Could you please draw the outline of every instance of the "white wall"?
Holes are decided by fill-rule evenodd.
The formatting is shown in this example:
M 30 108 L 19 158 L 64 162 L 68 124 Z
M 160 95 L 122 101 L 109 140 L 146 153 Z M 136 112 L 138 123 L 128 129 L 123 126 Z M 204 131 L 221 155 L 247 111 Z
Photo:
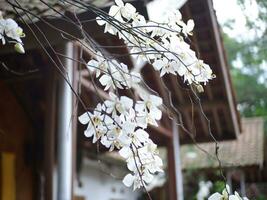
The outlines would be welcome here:
M 105 169 L 103 173 L 102 169 L 104 164 L 100 164 L 96 161 L 89 160 L 85 160 L 80 175 L 80 179 L 82 183 L 82 187 L 78 187 L 77 180 L 75 180 L 74 191 L 74 195 L 78 196 L 82 196 L 86 197 L 86 200 L 136 200 L 139 193 L 141 192 L 133 192 L 131 188 L 126 187 L 122 184 L 121 180 L 117 180 L 109 175 L 104 173 L 120 174 L 118 172 L 122 170 L 119 167 L 113 166 L 108 169 L 109 170 Z

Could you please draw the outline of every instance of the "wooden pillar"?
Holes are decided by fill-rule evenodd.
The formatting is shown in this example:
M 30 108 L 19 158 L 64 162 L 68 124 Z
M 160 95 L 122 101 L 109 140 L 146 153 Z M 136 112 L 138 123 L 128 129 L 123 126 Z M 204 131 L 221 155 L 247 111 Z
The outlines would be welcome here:
M 182 170 L 181 166 L 180 149 L 179 131 L 177 124 L 177 120 L 175 118 L 172 123 L 173 127 L 172 129 L 173 131 L 173 142 L 174 156 L 175 156 L 174 160 L 175 166 L 175 170 L 176 186 L 177 196 L 179 200 L 183 200 L 184 199 L 183 190 L 183 183 Z
M 180 149 L 179 134 L 179 130 L 176 123 L 176 120 L 173 120 L 173 124 L 172 131 L 173 136 L 171 140 L 168 143 L 168 179 L 169 199 L 172 200 L 182 200 L 184 199 L 183 192 L 183 183 L 182 178 L 183 180 L 182 173 L 180 157 Z
M 240 170 L 240 188 L 241 194 L 243 197 L 246 196 L 245 183 L 245 174 L 243 170 Z
M 72 145 L 72 180 L 75 180 L 77 176 L 76 172 L 77 150 L 77 139 L 78 119 L 78 105 L 79 101 L 75 94 L 73 92 L 72 97 L 73 108 L 72 117 L 72 138 L 73 136 Z M 73 64 L 73 88 L 75 92 L 79 95 L 80 95 L 80 86 L 81 82 L 79 82 L 80 78 L 80 66 L 78 65 L 82 65 L 76 62 L 74 63 Z M 79 47 L 75 45 L 73 49 L 73 58 L 77 60 L 78 60 L 80 56 Z M 74 184 L 73 186 L 74 181 L 72 181 L 72 188 L 74 188 Z M 75 192 L 72 189 L 72 196 L 74 196 L 73 192 Z
M 176 185 L 175 168 L 175 164 L 174 160 L 175 158 L 173 144 L 171 139 L 168 143 L 167 149 L 168 153 L 168 193 L 169 197 L 167 198 L 170 200 L 178 200 L 177 196 Z
M 45 176 L 44 189 L 44 199 L 47 200 L 52 200 L 53 198 L 53 190 L 54 186 L 53 177 L 53 173 L 55 162 L 55 148 L 55 143 L 56 111 L 56 74 L 54 69 L 53 68 L 49 68 L 46 74 L 47 80 L 46 87 L 46 109 L 45 126 L 44 147 L 45 151 L 44 156 L 44 172 Z
M 72 194 L 73 162 L 73 129 L 72 124 L 73 118 L 72 114 L 73 110 L 73 94 L 71 89 L 66 80 L 60 75 L 58 83 L 58 121 L 58 139 L 57 144 L 58 152 L 57 181 L 57 200 L 72 200 Z M 74 48 L 73 43 L 69 42 L 62 47 L 62 53 L 67 57 L 62 59 L 64 67 L 65 77 L 72 86 L 73 80 L 73 71 L 74 63 L 71 59 L 73 58 L 74 52 Z
M 232 193 L 232 172 L 231 171 L 227 171 L 226 176 L 227 179 L 227 183 L 229 187 L 230 191 L 228 192 Z

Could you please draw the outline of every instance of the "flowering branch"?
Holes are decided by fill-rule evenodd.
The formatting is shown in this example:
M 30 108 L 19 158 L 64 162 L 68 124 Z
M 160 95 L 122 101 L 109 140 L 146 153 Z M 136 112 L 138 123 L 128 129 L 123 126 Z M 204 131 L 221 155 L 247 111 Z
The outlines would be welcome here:
M 179 75 L 189 84 L 194 84 L 201 87 L 201 83 L 205 83 L 214 77 L 209 66 L 205 64 L 202 60 L 198 60 L 188 44 L 184 42 L 185 37 L 192 34 L 194 24 L 191 19 L 185 24 L 181 19 L 181 14 L 177 11 L 171 14 L 164 23 L 158 24 L 154 22 L 147 22 L 143 16 L 136 12 L 136 9 L 129 3 L 124 4 L 121 0 L 116 0 L 114 5 L 110 8 L 109 15 L 113 20 L 105 20 L 109 18 L 101 13 L 97 18 L 97 23 L 101 26 L 105 26 L 104 31 L 123 39 L 128 47 L 131 54 L 139 61 L 151 63 L 155 70 L 159 71 L 161 76 L 168 74 Z M 159 96 L 139 93 L 141 100 L 136 101 L 135 106 L 133 100 L 125 96 L 118 97 L 115 93 L 109 92 L 110 100 L 106 100 L 103 104 L 98 104 L 94 113 L 85 113 L 78 118 L 82 124 L 89 124 L 84 134 L 89 137 L 93 137 L 93 144 L 98 140 L 111 151 L 117 148 L 121 156 L 126 160 L 128 169 L 132 172 L 123 178 L 123 183 L 128 187 L 133 185 L 135 189 L 150 183 L 154 173 L 161 172 L 162 160 L 157 154 L 156 145 L 149 139 L 149 135 L 145 130 L 148 125 L 158 126 L 157 121 L 161 119 L 162 113 L 159 108 L 162 104 L 162 100 Z M 89 71 L 94 72 L 96 77 L 105 90 L 129 89 L 138 87 L 141 76 L 138 72 L 130 72 L 125 64 L 119 63 L 113 59 L 107 59 L 99 52 L 95 52 L 96 57 L 88 62 L 88 67 Z M 88 115 L 92 118 L 91 122 Z M 103 111 L 108 114 L 102 114 Z
M 124 177 L 123 182 L 128 187 L 133 186 L 134 189 L 147 186 L 152 181 L 154 173 L 162 172 L 162 161 L 157 152 L 157 145 L 150 139 L 146 129 L 149 125 L 158 126 L 158 122 L 162 116 L 161 110 L 163 102 L 161 98 L 156 95 L 149 94 L 148 92 L 140 92 L 138 99 L 128 97 L 119 95 L 119 90 L 128 90 L 132 91 L 141 87 L 143 83 L 140 72 L 129 70 L 128 66 L 119 62 L 113 58 L 107 58 L 101 50 L 82 28 L 82 25 L 78 19 L 78 25 L 63 14 L 63 18 L 80 29 L 83 36 L 83 40 L 90 44 L 92 48 L 88 50 L 95 56 L 85 65 L 92 76 L 93 74 L 106 91 L 109 91 L 109 99 L 99 103 L 93 111 L 88 111 L 79 117 L 79 121 L 88 126 L 84 132 L 85 136 L 92 137 L 92 143 L 99 141 L 111 151 L 118 150 L 120 155 L 125 159 L 128 168 L 130 172 Z M 199 92 L 203 91 L 203 85 L 215 77 L 210 67 L 197 57 L 195 53 L 185 41 L 188 36 L 192 35 L 194 24 L 193 20 L 188 20 L 186 23 L 182 21 L 182 17 L 179 11 L 174 12 L 161 22 L 146 21 L 144 16 L 140 15 L 130 3 L 124 3 L 120 0 L 115 0 L 115 5 L 111 6 L 108 14 L 101 10 L 77 0 L 70 1 L 66 0 L 65 2 L 83 9 L 89 9 L 97 14 L 96 22 L 101 26 L 104 26 L 104 32 L 114 35 L 124 40 L 125 44 L 129 50 L 129 55 L 133 56 L 138 62 L 147 62 L 151 64 L 155 70 L 159 72 L 161 77 L 167 74 L 171 74 L 182 78 L 186 84 L 196 86 Z M 9 19 L 0 21 L 0 38 L 3 44 L 6 38 L 15 40 L 17 46 L 21 45 L 19 52 L 24 53 L 21 39 L 24 35 L 21 29 Z M 76 40 L 78 39 L 51 24 L 47 24 L 60 32 L 64 35 Z M 23 8 L 19 7 L 19 3 L 15 1 L 18 5 L 12 5 L 26 12 Z M 12 22 L 12 26 L 8 25 L 7 21 Z M 39 19 L 47 23 L 45 19 Z M 10 29 L 13 34 L 14 31 L 14 35 L 10 34 Z M 79 39 L 82 46 L 86 48 Z
M 22 28 L 18 26 L 18 25 L 14 20 L 10 18 L 4 19 L 2 15 L 2 13 L 0 10 L 0 40 L 1 40 L 3 45 L 5 45 L 7 40 L 8 43 L 15 43 L 14 48 L 18 53 L 25 53 L 25 52 L 21 38 L 26 36 L 25 35 L 23 32 Z

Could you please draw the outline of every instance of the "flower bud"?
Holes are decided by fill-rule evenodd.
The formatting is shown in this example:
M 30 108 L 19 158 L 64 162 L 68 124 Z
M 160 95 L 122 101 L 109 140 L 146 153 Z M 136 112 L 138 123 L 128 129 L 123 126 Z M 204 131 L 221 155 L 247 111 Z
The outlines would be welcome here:
M 16 43 L 14 46 L 15 51 L 17 51 L 19 53 L 24 54 L 25 52 L 23 45 L 20 43 Z
M 196 86 L 198 92 L 200 93 L 204 92 L 204 90 L 203 86 L 199 84 L 199 85 Z

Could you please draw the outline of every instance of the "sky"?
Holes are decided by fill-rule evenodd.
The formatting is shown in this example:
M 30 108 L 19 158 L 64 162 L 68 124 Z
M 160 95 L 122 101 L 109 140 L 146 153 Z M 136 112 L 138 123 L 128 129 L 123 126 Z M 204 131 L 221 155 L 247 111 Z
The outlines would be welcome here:
M 245 25 L 246 21 L 244 17 L 243 12 L 237 2 L 237 0 L 213 0 L 214 7 L 216 11 L 217 17 L 220 24 L 222 25 L 229 20 L 234 20 L 234 29 L 224 28 L 224 31 L 228 34 L 233 37 L 240 38 L 251 37 L 249 36 L 255 34 L 252 32 L 248 34 L 248 31 Z M 179 9 L 179 6 L 185 2 L 187 0 L 153 0 L 155 1 L 151 1 L 148 5 L 148 12 L 150 19 L 154 20 L 155 21 L 159 21 L 164 14 L 165 13 L 173 9 Z M 246 9 L 247 14 L 253 18 L 256 18 L 257 14 L 254 10 L 257 10 L 257 6 L 253 0 L 249 0 L 246 2 L 248 2 L 246 7 L 250 8 L 252 9 Z
M 246 29 L 245 26 L 246 21 L 245 20 L 244 16 L 241 9 L 237 3 L 237 1 L 235 0 L 213 0 L 214 9 L 216 10 L 217 19 L 221 25 L 228 21 L 229 20 L 234 19 L 235 22 L 234 23 L 238 28 L 234 29 L 236 30 L 223 29 L 228 33 L 234 36 L 239 36 L 240 34 L 242 35 Z
M 214 6 L 219 23 L 222 25 L 229 20 L 234 20 L 233 26 L 233 30 L 225 27 L 223 29 L 229 36 L 234 37 L 241 40 L 244 39 L 249 39 L 254 38 L 257 34 L 257 36 L 262 35 L 265 28 L 265 24 L 260 24 L 259 20 L 257 20 L 258 14 L 258 6 L 255 0 L 247 0 L 245 4 L 245 10 L 242 10 L 240 6 L 238 5 L 237 0 L 213 0 Z M 257 25 L 260 29 L 251 29 L 251 30 L 246 27 L 246 20 L 245 16 L 249 16 L 252 21 L 254 20 Z

